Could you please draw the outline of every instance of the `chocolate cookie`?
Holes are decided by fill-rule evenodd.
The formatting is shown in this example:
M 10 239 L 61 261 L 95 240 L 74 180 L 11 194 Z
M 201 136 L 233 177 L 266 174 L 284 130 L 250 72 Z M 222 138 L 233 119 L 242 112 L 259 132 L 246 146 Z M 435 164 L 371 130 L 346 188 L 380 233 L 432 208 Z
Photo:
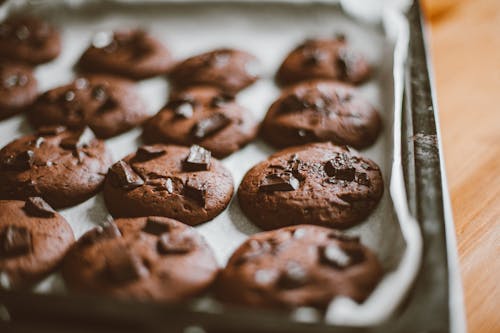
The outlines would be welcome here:
M 62 273 L 69 288 L 75 291 L 105 294 L 121 298 L 164 301 L 181 301 L 201 293 L 209 287 L 217 275 L 218 267 L 212 251 L 196 230 L 175 220 L 161 217 L 145 217 L 130 219 L 119 219 L 114 222 L 109 222 L 84 234 L 71 249 L 64 261 Z
M 253 167 L 244 177 L 238 190 L 238 196 L 241 209 L 254 223 L 263 229 L 268 230 L 296 224 L 315 224 L 333 228 L 344 229 L 359 223 L 368 216 L 378 203 L 383 193 L 383 181 L 379 167 L 372 161 L 347 148 L 334 145 L 330 143 L 317 143 L 285 149 L 272 155 L 266 160 Z
M 238 150 L 249 142 L 254 139 L 257 133 L 257 122 L 249 111 L 237 104 L 231 96 L 227 96 L 221 93 L 216 88 L 199 86 L 188 89 L 182 93 L 178 93 L 159 113 L 146 122 L 144 126 L 143 138 L 148 143 L 160 142 L 184 145 L 197 144 L 211 151 L 216 158 L 223 158 Z
M 24 199 L 31 196 L 41 196 L 51 205 L 56 208 L 60 208 L 75 205 L 88 199 L 98 192 L 104 180 L 107 170 L 111 163 L 111 159 L 102 141 L 94 139 L 93 133 L 88 129 L 76 131 L 65 131 L 64 127 L 41 128 L 37 134 L 24 136 L 13 141 L 0 150 L 0 199 Z
M 286 58 L 280 67 L 276 75 L 277 82 L 283 85 L 287 85 L 310 79 L 332 79 L 357 84 L 363 82 L 369 77 L 371 70 L 370 66 L 363 56 L 348 45 L 345 36 L 339 35 L 335 38 L 327 38 L 309 39 L 294 49 Z
M 59 32 L 50 24 L 38 18 L 29 16 L 14 16 L 0 23 L 0 57 L 33 64 L 38 64 L 47 62 L 56 58 L 61 53 L 61 40 Z
M 322 227 L 300 225 L 257 234 L 250 237 L 231 257 L 226 267 L 220 274 L 217 285 L 217 294 L 221 300 L 258 307 L 286 307 L 311 306 L 325 309 L 332 299 L 338 296 L 346 296 L 358 302 L 364 301 L 376 286 L 382 275 L 382 268 L 375 254 L 361 244 L 359 240 Z
M 233 49 L 219 49 L 188 58 L 174 67 L 168 76 L 176 89 L 190 86 L 201 85 L 210 85 L 219 88 L 224 92 L 230 94 L 234 94 L 255 82 L 259 76 L 259 64 L 256 57 L 246 52 Z
M 22 111 L 36 99 L 37 95 L 37 82 L 30 67 L 28 67 L 17 63 L 5 61 L 0 61 L 0 120 Z
M 343 84 L 330 81 L 309 81 L 294 86 L 284 91 L 282 95 L 271 106 L 262 124 L 261 133 L 264 139 L 276 147 L 283 147 L 315 142 L 331 141 L 341 145 L 348 145 L 358 148 L 364 148 L 374 143 L 381 129 L 381 121 L 378 112 L 351 87 Z
M 223 166 L 221 162 L 211 157 L 211 153 L 200 146 L 193 146 L 189 148 L 177 146 L 156 144 L 156 145 L 140 147 L 137 152 L 126 157 L 112 166 L 106 178 L 104 189 L 104 198 L 108 209 L 114 217 L 135 217 L 156 215 L 173 218 L 190 225 L 196 225 L 212 219 L 223 211 L 228 204 L 233 194 L 233 180 L 229 171 Z
M 40 280 L 56 269 L 74 240 L 72 229 L 63 217 L 55 211 L 40 197 L 30 197 L 26 201 L 8 200 L 0 200 L 0 289 L 19 289 L 28 287 Z
M 92 39 L 92 43 L 86 51 L 82 55 L 78 63 L 78 67 L 84 71 L 89 72 L 108 73 L 128 77 L 134 79 L 141 79 L 163 74 L 169 70 L 173 63 L 171 55 L 167 48 L 158 41 L 144 31 L 137 29 L 123 30 L 113 32 L 109 31 L 103 31 L 96 34 Z
M 91 76 L 87 78 L 80 77 L 71 83 L 48 91 L 41 95 L 30 109 L 28 114 L 30 122 L 37 128 L 42 126 L 63 125 L 76 129 L 89 126 L 99 138 L 108 138 L 120 134 L 142 123 L 148 116 L 144 103 L 135 90 L 131 81 L 108 76 Z

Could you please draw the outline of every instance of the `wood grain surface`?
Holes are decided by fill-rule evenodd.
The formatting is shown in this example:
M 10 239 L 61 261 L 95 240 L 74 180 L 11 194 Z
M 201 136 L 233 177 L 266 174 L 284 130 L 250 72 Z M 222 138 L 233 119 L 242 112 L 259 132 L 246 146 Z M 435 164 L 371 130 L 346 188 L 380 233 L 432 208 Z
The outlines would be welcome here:
M 430 21 L 430 41 L 436 81 L 438 102 L 447 174 L 457 236 L 467 315 L 468 331 L 474 333 L 500 333 L 500 0 L 468 0 L 442 1 L 423 1 Z

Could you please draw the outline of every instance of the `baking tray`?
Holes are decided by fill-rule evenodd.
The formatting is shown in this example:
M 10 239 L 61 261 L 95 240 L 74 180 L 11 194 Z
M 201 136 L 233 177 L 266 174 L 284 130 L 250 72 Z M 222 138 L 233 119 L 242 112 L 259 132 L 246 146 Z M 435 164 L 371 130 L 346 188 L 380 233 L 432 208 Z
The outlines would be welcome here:
M 41 332 L 92 331 L 101 332 L 122 331 L 215 332 L 305 332 L 323 332 L 333 330 L 340 332 L 435 332 L 460 331 L 464 329 L 460 285 L 457 276 L 453 229 L 444 179 L 440 153 L 434 106 L 421 20 L 418 4 L 414 4 L 408 14 L 411 41 L 406 64 L 404 101 L 402 113 L 401 144 L 402 161 L 408 201 L 411 213 L 420 223 L 424 248 L 421 259 L 421 267 L 413 288 L 397 311 L 390 319 L 381 324 L 364 328 L 335 326 L 318 323 L 303 323 L 291 320 L 288 314 L 277 312 L 249 310 L 242 308 L 228 308 L 218 309 L 211 304 L 200 302 L 194 308 L 192 304 L 171 305 L 117 301 L 112 299 L 78 295 L 37 294 L 18 292 L 2 292 L 0 296 L 0 318 L 5 321 L 0 323 L 1 331 L 32 331 Z

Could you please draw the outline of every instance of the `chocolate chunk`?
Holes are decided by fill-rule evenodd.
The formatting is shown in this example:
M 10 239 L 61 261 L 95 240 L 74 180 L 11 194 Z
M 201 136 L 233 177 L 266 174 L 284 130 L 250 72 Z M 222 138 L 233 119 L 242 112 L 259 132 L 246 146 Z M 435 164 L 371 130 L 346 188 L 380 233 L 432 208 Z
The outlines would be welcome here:
M 87 79 L 83 78 L 79 78 L 74 81 L 74 85 L 77 90 L 81 90 L 87 88 L 89 83 Z
M 173 193 L 173 183 L 171 178 L 167 178 L 165 181 L 165 187 L 168 193 Z
M 268 192 L 279 191 L 290 191 L 297 190 L 300 184 L 299 180 L 293 176 L 291 172 L 284 172 L 277 174 L 271 174 L 266 176 L 259 186 L 259 190 Z
M 367 173 L 361 172 L 357 172 L 355 176 L 355 182 L 361 185 L 368 186 L 370 185 L 370 181 L 368 177 Z
M 96 85 L 92 90 L 91 94 L 92 98 L 98 101 L 104 101 L 107 99 L 108 95 L 106 91 L 106 87 L 103 85 Z
M 248 244 L 248 245 L 250 249 L 242 255 L 236 258 L 238 259 L 234 262 L 234 265 L 241 265 L 246 262 L 251 261 L 252 259 L 260 257 L 262 254 L 267 253 L 272 251 L 273 247 L 269 242 L 265 241 L 260 242 L 256 240 L 250 240 Z
M 54 136 L 59 134 L 65 131 L 67 127 L 63 126 L 43 126 L 39 128 L 37 134 L 41 136 Z
M 346 234 L 339 231 L 338 231 L 333 230 L 329 232 L 327 236 L 329 239 L 333 239 L 340 240 L 346 242 L 354 242 L 358 243 L 360 242 L 360 238 L 357 236 L 351 236 Z
M 147 146 L 142 146 L 138 148 L 135 158 L 142 161 L 145 161 L 153 159 L 163 155 L 167 152 L 165 150 L 163 147 Z
M 117 238 L 122 236 L 120 231 L 114 222 L 110 221 L 102 224 L 91 231 L 83 235 L 80 241 L 81 243 L 86 245 L 89 244 L 93 244 L 101 240 Z
M 197 145 L 191 145 L 189 154 L 183 163 L 183 171 L 205 171 L 209 170 L 210 166 L 211 156 L 211 152 Z
M 190 102 L 184 101 L 183 102 L 173 106 L 173 109 L 176 116 L 183 118 L 190 118 L 192 117 L 194 112 L 194 108 L 192 104 Z
M 169 231 L 170 228 L 169 225 L 153 217 L 148 217 L 148 218 L 145 225 L 142 229 L 142 231 L 149 234 L 158 236 Z
M 363 260 L 364 256 L 363 252 L 357 248 L 352 248 L 347 251 L 334 244 L 329 244 L 331 245 L 322 246 L 318 248 L 320 260 L 320 263 L 331 266 L 338 269 L 344 269 L 360 262 Z
M 277 271 L 273 269 L 260 269 L 254 272 L 254 279 L 256 283 L 262 286 L 267 286 L 274 282 L 277 277 Z
M 227 94 L 223 94 L 213 97 L 210 103 L 210 107 L 215 108 L 219 108 L 223 106 L 234 99 L 234 96 Z
M 109 173 L 111 183 L 116 187 L 119 187 L 126 190 L 131 190 L 144 184 L 143 179 L 137 174 L 134 171 L 125 161 L 121 160 L 111 166 Z
M 183 191 L 184 195 L 192 199 L 197 202 L 200 206 L 205 207 L 206 199 L 206 186 L 204 183 L 200 183 L 198 180 L 194 179 L 188 179 L 188 180 L 185 184 Z
M 187 253 L 191 251 L 195 248 L 195 243 L 192 237 L 190 237 L 186 232 L 179 234 L 165 234 L 161 235 L 157 243 L 157 251 L 161 254 L 183 254 Z
M 28 169 L 32 167 L 34 162 L 34 152 L 31 150 L 27 150 L 16 154 L 7 156 L 1 163 L 2 167 L 7 169 L 18 170 L 24 170 Z
M 313 66 L 319 64 L 322 60 L 326 58 L 326 56 L 322 51 L 317 49 L 314 49 L 303 53 L 305 54 L 304 55 L 303 64 L 307 66 Z
M 296 262 L 290 261 L 287 265 L 285 269 L 281 274 L 278 281 L 278 287 L 285 289 L 293 289 L 298 288 L 304 285 L 308 282 L 308 276 L 307 272 L 303 266 Z
M 122 283 L 134 281 L 140 279 L 148 274 L 147 268 L 142 263 L 139 257 L 123 244 L 117 244 L 106 252 L 106 268 L 111 280 L 117 283 Z
M 334 158 L 326 162 L 324 166 L 324 170 L 329 177 L 335 177 L 336 179 L 348 181 L 353 181 L 355 177 L 355 169 L 352 165 L 347 155 L 348 154 L 337 154 Z
M 87 126 L 85 128 L 61 140 L 60 146 L 65 149 L 71 149 L 75 150 L 80 148 L 87 147 L 95 137 L 92 131 Z
M 40 148 L 40 147 L 43 143 L 46 140 L 42 137 L 38 137 L 35 141 L 35 145 L 34 143 L 35 148 Z
M 43 198 L 39 197 L 29 197 L 25 203 L 24 210 L 30 215 L 39 217 L 43 217 L 47 218 L 54 217 L 56 212 Z
M 231 120 L 222 113 L 216 113 L 211 116 L 207 118 L 201 120 L 193 126 L 192 131 L 193 136 L 198 139 L 202 139 L 222 129 L 230 124 Z
M 11 225 L 4 229 L 0 235 L 0 256 L 5 257 L 10 257 L 23 255 L 29 253 L 31 249 L 32 244 L 31 235 L 28 229 L 24 227 L 20 227 Z
M 305 101 L 300 98 L 295 94 L 292 94 L 287 96 L 282 100 L 279 111 L 281 113 L 288 113 L 301 111 L 307 108 L 309 106 L 308 105 Z

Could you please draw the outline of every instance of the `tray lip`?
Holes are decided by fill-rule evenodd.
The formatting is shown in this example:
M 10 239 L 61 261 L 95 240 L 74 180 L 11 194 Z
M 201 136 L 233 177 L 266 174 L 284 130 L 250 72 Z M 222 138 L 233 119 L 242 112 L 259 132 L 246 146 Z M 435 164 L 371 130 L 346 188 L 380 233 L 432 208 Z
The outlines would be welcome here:
M 442 205 L 445 212 L 444 217 L 444 221 L 446 228 L 446 238 L 448 265 L 454 265 L 456 270 L 457 253 L 456 249 L 453 219 L 451 213 L 451 208 L 446 184 L 446 180 L 442 150 L 440 139 L 439 122 L 437 114 L 437 109 L 431 64 L 427 49 L 426 51 L 426 60 L 429 72 L 427 73 L 431 86 L 430 93 L 432 97 L 432 102 L 435 119 L 437 141 L 441 175 L 441 191 L 443 195 Z M 1 301 L 13 301 L 22 299 L 28 302 L 40 302 L 37 307 L 42 308 L 46 306 L 46 301 L 51 301 L 57 303 L 62 299 L 71 301 L 74 295 L 43 295 L 30 293 L 26 294 L 19 292 L 0 292 L 0 310 L 2 305 Z M 299 327 L 307 328 L 312 331 L 324 328 L 330 329 L 337 328 L 339 332 L 348 332 L 367 331 L 367 328 L 352 328 L 333 325 L 326 325 L 322 323 L 314 324 L 310 324 L 290 321 L 288 316 L 274 315 L 276 312 L 267 312 L 264 314 L 258 314 L 255 318 L 264 317 L 272 317 L 280 323 L 284 320 L 283 324 L 288 324 Z M 457 299 L 462 300 L 462 291 L 460 287 L 460 279 L 459 275 L 453 274 L 454 269 L 450 269 L 448 279 L 450 282 L 450 296 L 448 300 L 450 307 L 450 314 L 457 319 L 463 318 L 463 302 L 452 301 L 456 291 L 459 291 Z M 172 0 L 171 2 L 175 4 L 216 3 L 228 3 L 236 5 L 238 2 L 247 3 L 252 0 L 233 1 L 227 0 L 210 0 L 206 2 L 199 0 Z M 307 2 L 301 0 L 272 0 L 267 3 L 261 2 L 256 3 L 253 5 L 266 4 L 303 4 Z M 166 305 L 154 305 L 155 308 L 174 309 L 188 313 L 193 310 L 183 305 Z M 215 315 L 224 317 L 230 315 L 238 317 L 241 313 L 243 309 L 237 309 L 234 311 L 229 308 L 225 308 L 225 314 L 204 314 L 210 316 Z M 319 0 L 314 0 L 310 2 L 337 6 L 339 1 Z M 380 331 L 394 331 L 385 324 L 390 324 L 395 320 L 390 320 L 379 327 Z M 465 332 L 459 328 L 464 327 L 465 321 L 462 323 L 457 322 L 454 330 L 452 325 L 452 331 L 457 332 Z M 97 299 L 101 302 L 115 302 L 107 298 L 93 297 L 94 301 Z M 368 327 L 368 331 L 378 331 L 377 326 Z M 147 3 L 158 3 L 158 1 L 150 0 L 146 0 Z M 133 2 L 120 0 L 118 2 L 124 4 Z M 0 317 L 0 327 L 2 327 L 1 316 Z M 425 28 L 422 22 L 421 30 Z M 460 306 L 451 306 L 456 303 Z M 416 28 L 410 26 L 410 30 Z M 458 279 L 453 282 L 453 278 Z M 79 296 L 74 298 L 79 300 Z M 9 4 L 8 1 L 3 5 Z M 456 321 L 452 319 L 452 323 Z M 96 2 L 96 0 L 90 0 Z

